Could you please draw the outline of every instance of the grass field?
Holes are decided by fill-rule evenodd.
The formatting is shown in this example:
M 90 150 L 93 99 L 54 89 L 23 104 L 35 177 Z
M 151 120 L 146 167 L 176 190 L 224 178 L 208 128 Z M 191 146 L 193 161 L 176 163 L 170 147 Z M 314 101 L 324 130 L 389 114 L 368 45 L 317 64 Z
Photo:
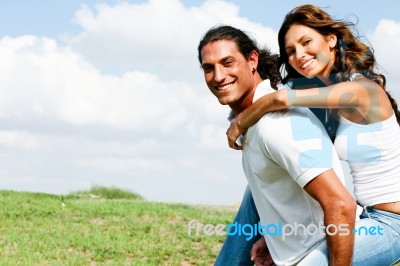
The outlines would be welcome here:
M 205 224 L 230 224 L 235 213 L 233 208 L 192 206 L 180 204 L 169 204 L 143 201 L 139 196 L 116 189 L 95 188 L 90 191 L 76 193 L 66 196 L 62 196 L 38 193 L 28 193 L 8 191 L 0 191 L 0 265 L 147 265 L 212 265 L 225 236 L 198 234 L 188 235 L 188 223 L 192 220 Z
M 230 224 L 236 212 L 235 207 L 206 206 L 192 206 L 180 204 L 168 204 L 144 201 L 138 195 L 118 189 L 97 187 L 85 192 L 79 192 L 66 196 L 60 196 L 47 194 L 6 191 L 0 191 L 0 265 L 41 265 L 78 265 L 176 265 L 180 266 L 195 265 L 212 265 L 225 237 L 216 235 L 208 236 L 203 233 L 196 236 L 194 223 L 192 234 L 188 235 L 188 225 L 190 221 L 195 220 L 197 224 Z

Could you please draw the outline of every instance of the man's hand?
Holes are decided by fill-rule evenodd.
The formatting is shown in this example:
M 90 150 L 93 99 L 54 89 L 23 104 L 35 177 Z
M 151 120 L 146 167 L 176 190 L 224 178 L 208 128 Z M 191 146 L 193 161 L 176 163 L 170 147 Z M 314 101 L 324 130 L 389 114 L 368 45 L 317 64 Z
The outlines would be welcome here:
M 255 264 L 257 266 L 270 266 L 274 265 L 273 262 L 272 258 L 267 247 L 264 237 L 261 237 L 253 246 L 250 253 L 251 257 L 251 259 Z

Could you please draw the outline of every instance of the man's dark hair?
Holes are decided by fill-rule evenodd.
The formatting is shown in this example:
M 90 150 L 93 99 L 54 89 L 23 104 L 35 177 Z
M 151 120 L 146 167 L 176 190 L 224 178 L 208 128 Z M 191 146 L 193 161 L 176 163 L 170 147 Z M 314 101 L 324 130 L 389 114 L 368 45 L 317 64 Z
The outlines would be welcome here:
M 207 31 L 201 40 L 198 47 L 198 57 L 200 64 L 202 64 L 201 51 L 205 45 L 209 43 L 221 40 L 228 40 L 232 41 L 237 44 L 238 49 L 243 56 L 248 59 L 252 51 L 256 51 L 258 53 L 259 57 L 257 70 L 260 75 L 262 79 L 269 79 L 272 87 L 277 89 L 277 85 L 281 80 L 281 76 L 279 70 L 279 56 L 270 52 L 268 48 L 259 49 L 257 45 L 256 41 L 249 37 L 249 35 L 239 29 L 226 25 L 214 27 Z

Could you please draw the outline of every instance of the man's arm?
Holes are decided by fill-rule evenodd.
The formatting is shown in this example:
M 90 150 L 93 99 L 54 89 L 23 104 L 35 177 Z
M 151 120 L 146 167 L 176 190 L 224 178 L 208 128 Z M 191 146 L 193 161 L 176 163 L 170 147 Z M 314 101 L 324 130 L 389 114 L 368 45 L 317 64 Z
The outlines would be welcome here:
M 340 230 L 337 234 L 333 235 L 326 234 L 327 241 L 329 252 L 329 266 L 335 266 L 337 265 L 342 266 L 351 265 L 353 252 L 354 240 L 354 235 L 351 231 L 355 225 L 356 202 L 349 193 L 340 181 L 335 172 L 331 169 L 319 175 L 307 184 L 304 188 L 311 196 L 319 202 L 324 212 L 324 223 L 326 227 L 331 224 L 339 228 L 339 224 L 344 224 L 349 231 L 349 233 L 345 235 L 340 235 Z M 334 232 L 334 230 L 330 230 L 330 232 Z

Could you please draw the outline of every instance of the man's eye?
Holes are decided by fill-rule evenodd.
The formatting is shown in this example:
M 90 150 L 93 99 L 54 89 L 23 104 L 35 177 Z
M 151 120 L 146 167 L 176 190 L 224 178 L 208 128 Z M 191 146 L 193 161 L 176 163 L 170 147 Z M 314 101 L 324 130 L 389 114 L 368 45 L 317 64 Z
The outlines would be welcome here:
M 212 67 L 203 67 L 203 71 L 206 73 L 208 73 L 212 71 Z

